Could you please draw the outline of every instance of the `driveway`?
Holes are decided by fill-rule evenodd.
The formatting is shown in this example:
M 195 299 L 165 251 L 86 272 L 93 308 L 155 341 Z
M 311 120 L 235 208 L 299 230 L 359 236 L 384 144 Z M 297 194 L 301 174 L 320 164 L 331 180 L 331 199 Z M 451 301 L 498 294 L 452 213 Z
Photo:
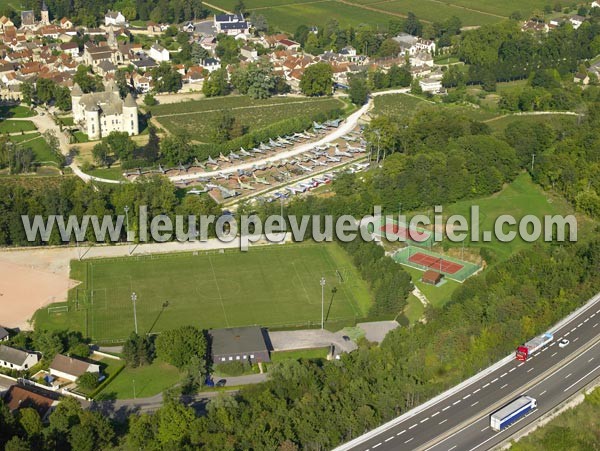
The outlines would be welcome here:
M 334 354 L 338 355 L 344 352 L 349 352 L 355 350 L 357 346 L 353 341 L 344 341 L 342 332 L 331 332 L 327 330 L 313 329 L 308 330 L 268 332 L 271 342 L 274 351 L 284 351 L 313 348 L 326 347 L 333 344 L 335 347 Z

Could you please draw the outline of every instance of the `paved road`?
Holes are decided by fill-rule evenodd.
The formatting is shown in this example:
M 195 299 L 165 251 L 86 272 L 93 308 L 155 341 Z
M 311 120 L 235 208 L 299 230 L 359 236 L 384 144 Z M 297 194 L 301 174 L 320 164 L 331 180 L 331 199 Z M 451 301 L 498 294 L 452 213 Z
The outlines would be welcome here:
M 538 418 L 575 393 L 600 375 L 600 294 L 587 310 L 580 313 L 565 324 L 554 330 L 554 341 L 547 347 L 531 356 L 525 363 L 510 359 L 486 376 L 475 381 L 413 415 L 407 414 L 401 422 L 380 428 L 376 436 L 366 434 L 360 444 L 360 439 L 339 447 L 338 450 L 432 450 L 439 451 L 488 449 L 504 440 Z M 500 434 L 489 429 L 489 414 L 524 393 L 538 399 L 538 409 Z M 564 337 L 571 341 L 566 348 L 559 348 L 557 342 Z

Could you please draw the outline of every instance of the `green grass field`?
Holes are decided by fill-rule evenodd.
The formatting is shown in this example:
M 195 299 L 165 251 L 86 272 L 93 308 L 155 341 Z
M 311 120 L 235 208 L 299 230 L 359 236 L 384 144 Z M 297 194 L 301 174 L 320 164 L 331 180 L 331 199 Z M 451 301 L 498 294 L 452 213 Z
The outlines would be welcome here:
M 188 324 L 203 328 L 230 327 L 256 324 L 273 327 L 296 327 L 313 325 L 320 321 L 321 309 L 321 289 L 319 282 L 321 275 L 327 279 L 325 295 L 328 322 L 349 321 L 365 316 L 370 305 L 370 297 L 367 286 L 360 278 L 345 252 L 335 244 L 304 244 L 253 248 L 246 252 L 235 251 L 196 255 L 192 253 L 83 261 L 72 261 L 71 278 L 82 281 L 82 285 L 70 291 L 69 312 L 49 313 L 48 308 L 41 308 L 35 316 L 36 325 L 41 328 L 78 330 L 95 341 L 123 340 L 135 329 L 131 293 L 137 293 L 137 314 L 140 333 L 159 332 Z M 335 271 L 340 271 L 343 282 Z M 166 300 L 170 304 L 163 309 Z
M 34 123 L 30 121 L 2 120 L 0 123 L 0 133 L 16 133 L 24 131 L 33 131 L 37 129 Z
M 203 142 L 209 142 L 214 125 L 216 113 L 228 108 L 243 125 L 248 127 L 249 132 L 255 131 L 283 120 L 300 116 L 315 115 L 321 112 L 325 113 L 337 109 L 343 109 L 347 104 L 336 98 L 302 99 L 290 97 L 260 100 L 253 100 L 244 96 L 217 99 L 216 103 L 213 99 L 193 101 L 176 104 L 162 105 L 155 107 L 151 110 L 155 119 L 159 122 L 161 126 L 174 135 L 188 133 L 192 139 Z
M 288 0 L 247 0 L 245 4 L 248 11 L 263 15 L 272 26 L 288 32 L 294 32 L 299 25 L 323 25 L 330 19 L 336 19 L 342 27 L 355 26 L 362 24 L 368 24 L 380 28 L 386 28 L 390 20 L 404 17 L 411 11 L 420 19 L 427 22 L 441 22 L 452 16 L 460 17 L 463 26 L 481 25 L 498 22 L 507 19 L 512 12 L 519 11 L 526 17 L 534 10 L 541 10 L 549 3 L 545 0 L 531 0 L 525 3 L 518 0 L 504 0 L 500 1 L 486 0 L 335 0 L 312 1 L 308 0 L 293 1 Z M 210 3 L 230 11 L 234 9 L 237 0 L 214 0 Z
M 19 106 L 10 106 L 4 105 L 0 107 L 0 116 L 2 119 L 19 118 L 25 118 L 35 116 L 38 114 L 35 111 L 25 106 L 17 105 Z
M 431 106 L 432 104 L 419 97 L 406 94 L 391 94 L 374 97 L 374 107 L 371 114 L 378 115 L 386 115 L 404 118 L 413 116 L 420 110 Z
M 150 365 L 134 368 L 126 367 L 95 397 L 99 400 L 126 399 L 149 397 L 156 395 L 171 387 L 179 381 L 181 376 L 178 370 L 173 366 L 163 362 L 157 359 Z
M 325 347 L 321 348 L 305 349 L 286 351 L 271 352 L 271 358 L 272 362 L 278 362 L 293 359 L 293 360 L 306 359 L 326 359 L 329 351 L 329 347 Z

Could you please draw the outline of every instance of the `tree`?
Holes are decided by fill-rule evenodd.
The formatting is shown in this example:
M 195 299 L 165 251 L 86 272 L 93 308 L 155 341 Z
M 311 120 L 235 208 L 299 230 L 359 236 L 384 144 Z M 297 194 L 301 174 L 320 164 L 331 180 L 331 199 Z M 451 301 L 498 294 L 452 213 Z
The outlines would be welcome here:
M 156 348 L 157 356 L 176 367 L 181 369 L 190 361 L 193 356 L 197 356 L 203 361 L 205 360 L 207 351 L 207 344 L 206 339 L 202 331 L 193 326 L 184 326 L 178 329 L 170 330 L 164 332 L 159 335 L 156 341 Z
M 86 93 L 97 91 L 99 87 L 94 78 L 90 75 L 91 69 L 87 66 L 79 65 L 73 78 L 73 82 L 78 84 L 82 91 Z
M 202 63 L 202 61 L 210 56 L 209 52 L 205 49 L 198 43 L 194 42 L 192 45 L 191 50 L 191 60 L 194 64 L 198 65 Z
M 42 78 L 37 80 L 36 85 L 36 96 L 40 102 L 45 103 L 49 103 L 54 97 L 54 89 L 55 83 L 50 79 Z
M 154 96 L 150 93 L 147 93 L 144 97 L 143 101 L 144 105 L 148 106 L 149 107 L 157 105 L 158 102 L 157 101 Z
M 349 96 L 351 101 L 357 105 L 362 105 L 366 103 L 368 99 L 369 95 L 369 91 L 365 78 L 360 76 L 350 77 Z
M 110 148 L 114 155 L 121 160 L 124 161 L 131 159 L 136 149 L 136 145 L 127 132 L 121 132 L 113 131 L 106 137 L 103 140 Z
M 22 100 L 25 104 L 30 105 L 33 103 L 33 100 L 35 96 L 35 90 L 33 84 L 28 81 L 21 84 L 21 92 Z
M 143 337 L 133 332 L 123 346 L 123 354 L 127 365 L 134 368 L 139 366 L 143 366 L 152 363 L 154 356 L 154 349 L 152 340 L 148 337 Z
M 243 0 L 238 0 L 234 7 L 234 13 L 239 14 L 243 14 L 246 12 L 246 8 L 245 4 Z
M 300 82 L 300 89 L 302 93 L 308 96 L 315 96 L 330 95 L 332 91 L 333 83 L 332 77 L 333 73 L 332 69 L 330 65 L 322 62 L 323 63 L 317 63 L 306 68 Z
M 407 87 L 411 85 L 412 77 L 409 66 L 405 65 L 401 67 L 397 65 L 393 65 L 390 69 L 388 73 L 389 87 Z
M 43 425 L 40 417 L 37 411 L 33 408 L 27 407 L 19 410 L 19 422 L 21 426 L 27 435 L 30 441 L 35 439 L 41 435 L 43 431 Z
M 378 50 L 378 55 L 382 57 L 397 57 L 401 50 L 400 44 L 394 40 L 390 38 L 384 40 Z
M 143 158 L 148 161 L 153 162 L 157 160 L 160 150 L 160 140 L 157 134 L 156 126 L 150 124 L 148 128 L 149 132 L 149 136 L 147 144 L 141 148 Z
M 162 62 L 160 65 L 152 70 L 152 76 L 155 83 L 153 88 L 157 92 L 170 92 L 174 93 L 180 90 L 182 86 L 182 76 L 172 65 L 166 62 Z
M 420 36 L 422 32 L 423 27 L 421 23 L 417 18 L 415 14 L 409 11 L 406 21 L 404 23 L 404 30 L 405 32 L 414 36 Z
M 189 135 L 181 134 L 176 136 L 171 135 L 163 139 L 160 146 L 161 150 L 161 158 L 167 163 L 173 165 L 180 164 L 186 164 L 192 161 L 193 157 L 193 149 L 190 143 Z
M 36 330 L 34 333 L 33 340 L 34 348 L 42 353 L 44 360 L 50 363 L 57 353 L 62 353 L 64 350 L 64 346 L 61 338 L 59 334 L 55 332 L 42 330 Z
M 229 94 L 229 85 L 227 79 L 227 73 L 225 68 L 221 68 L 212 72 L 207 79 L 205 79 L 203 86 L 203 93 L 208 97 L 221 96 Z
M 97 165 L 104 166 L 108 166 L 110 162 L 110 157 L 109 159 L 110 152 L 110 148 L 106 142 L 102 141 L 94 146 L 92 150 L 92 156 L 94 161 Z
M 63 111 L 69 111 L 72 109 L 72 105 L 71 94 L 69 88 L 56 85 L 54 91 L 55 103 L 58 108 Z
M 233 36 L 225 35 L 219 35 L 217 45 L 215 51 L 216 56 L 220 58 L 222 62 L 227 64 L 239 62 L 239 51 L 238 42 Z
M 266 19 L 263 15 L 253 12 L 250 17 L 250 22 L 254 28 L 256 32 L 264 32 L 268 31 L 269 25 L 268 27 L 268 23 Z
M 80 376 L 77 381 L 78 386 L 86 390 L 92 390 L 96 388 L 99 384 L 99 373 L 86 372 Z
M 256 64 L 250 64 L 247 70 L 247 95 L 255 99 L 264 99 L 270 97 L 275 88 L 275 81 L 272 75 L 269 67 Z

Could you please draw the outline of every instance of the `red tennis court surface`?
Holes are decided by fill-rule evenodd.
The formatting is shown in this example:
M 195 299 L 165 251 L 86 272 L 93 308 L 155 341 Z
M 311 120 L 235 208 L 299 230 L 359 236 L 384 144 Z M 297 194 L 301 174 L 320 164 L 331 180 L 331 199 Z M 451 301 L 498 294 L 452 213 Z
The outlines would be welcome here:
M 403 239 L 407 239 L 407 231 L 409 234 L 409 239 L 415 242 L 424 242 L 428 240 L 430 236 L 430 232 L 421 232 L 415 229 L 410 230 L 405 227 L 394 224 L 388 224 L 381 227 L 381 231 L 388 235 L 394 235 L 398 236 Z
M 453 274 L 457 272 L 463 268 L 463 265 L 440 258 L 438 258 L 418 252 L 410 256 L 408 260 L 411 262 L 424 266 L 449 274 Z

